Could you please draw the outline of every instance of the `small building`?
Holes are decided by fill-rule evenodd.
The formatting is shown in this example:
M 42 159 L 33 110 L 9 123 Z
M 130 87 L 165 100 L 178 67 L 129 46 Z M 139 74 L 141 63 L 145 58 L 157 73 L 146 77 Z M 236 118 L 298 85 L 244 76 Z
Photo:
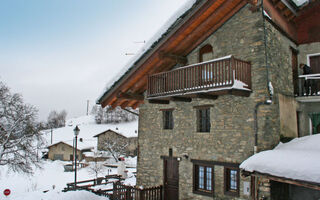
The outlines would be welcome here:
M 250 157 L 241 164 L 240 167 L 242 174 L 249 176 L 250 175 L 257 178 L 260 183 L 253 187 L 257 190 L 259 196 L 269 196 L 269 192 L 272 200 L 288 199 L 320 199 L 320 163 L 318 158 L 320 153 L 320 149 L 319 145 L 320 141 L 320 134 L 316 134 L 295 139 L 285 144 L 281 143 L 272 150 L 263 151 Z
M 48 159 L 53 160 L 73 161 L 73 150 L 74 149 L 73 144 L 72 142 L 67 142 L 62 141 L 55 143 L 48 146 L 47 148 L 49 149 L 48 154 Z M 77 146 L 77 158 L 80 160 L 84 159 L 84 152 L 90 152 L 93 148 L 93 146 L 89 146 L 85 144 L 79 140 Z
M 126 150 L 128 156 L 135 156 L 137 155 L 138 141 L 137 142 L 138 138 L 136 136 L 127 133 L 126 135 L 122 133 L 120 133 L 114 130 L 109 129 L 105 131 L 94 136 L 98 138 L 97 145 L 97 149 L 101 151 L 106 149 L 104 147 L 104 142 L 108 140 L 116 140 L 120 142 L 124 142 L 128 143 Z M 136 131 L 133 133 L 136 134 Z

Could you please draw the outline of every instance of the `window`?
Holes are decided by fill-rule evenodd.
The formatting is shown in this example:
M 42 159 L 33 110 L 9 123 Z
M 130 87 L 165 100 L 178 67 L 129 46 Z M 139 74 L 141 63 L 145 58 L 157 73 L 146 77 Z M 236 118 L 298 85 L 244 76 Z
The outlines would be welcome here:
M 239 172 L 239 168 L 229 167 L 225 167 L 225 176 L 224 181 L 225 179 L 225 194 L 228 195 L 235 196 L 239 196 L 239 178 L 240 180 Z
M 173 110 L 163 110 L 163 129 L 173 129 Z
M 205 45 L 199 50 L 199 62 L 207 61 L 213 59 L 213 49 L 211 45 L 209 44 Z
M 214 167 L 212 166 L 201 164 L 194 163 L 194 178 L 193 183 L 194 181 L 193 189 L 194 193 L 208 195 L 212 196 L 214 187 Z
M 210 108 L 199 108 L 197 112 L 197 120 L 198 124 L 197 126 L 198 132 L 210 132 Z

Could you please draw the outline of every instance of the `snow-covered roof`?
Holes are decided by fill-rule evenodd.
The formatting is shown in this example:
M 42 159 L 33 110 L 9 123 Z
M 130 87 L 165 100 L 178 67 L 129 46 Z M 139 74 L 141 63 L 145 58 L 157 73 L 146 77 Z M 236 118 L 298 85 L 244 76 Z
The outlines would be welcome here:
M 165 37 L 187 14 L 200 0 L 189 0 L 170 17 L 167 21 L 156 33 L 141 49 L 122 69 L 113 79 L 108 82 L 105 88 L 100 96 L 97 101 L 99 104 L 99 100 L 113 87 L 114 87 L 116 83 L 122 79 L 128 72 L 129 71 L 134 68 L 136 63 L 141 59 L 159 43 L 163 37 Z
M 250 157 L 241 164 L 240 167 L 243 170 L 250 172 L 257 172 L 285 178 L 316 183 L 320 183 L 320 142 L 320 133 L 315 135 L 307 136 L 295 139 L 285 144 L 281 143 L 272 150 L 266 151 L 261 152 Z
M 91 115 L 87 116 L 83 116 L 78 118 L 74 118 L 66 121 L 66 127 L 59 128 L 53 129 L 52 134 L 52 145 L 62 141 L 72 146 L 74 137 L 74 132 L 73 130 L 77 124 L 78 128 L 79 126 L 80 132 L 78 138 L 78 145 L 82 145 L 84 149 L 85 148 L 89 148 L 93 147 L 97 145 L 97 139 L 93 137 L 98 134 L 110 129 L 115 131 L 127 137 L 138 137 L 138 121 L 134 121 L 125 123 L 113 124 L 96 124 L 94 120 L 94 116 Z M 49 146 L 51 143 L 51 130 L 43 131 L 46 141 Z M 81 137 L 83 142 L 79 142 Z
M 77 149 L 80 150 L 92 149 L 94 148 L 94 144 L 91 143 L 93 142 L 82 142 L 78 140 L 77 145 Z M 59 144 L 59 143 L 63 143 L 69 145 L 71 147 L 73 147 L 73 141 L 59 141 L 61 142 L 57 142 L 50 145 L 47 147 L 50 148 L 52 146 Z
M 105 133 L 106 132 L 110 131 L 115 132 L 115 133 L 123 136 L 127 138 L 138 137 L 138 131 L 136 130 L 131 130 L 133 129 L 130 130 L 126 129 L 128 130 L 123 129 L 126 127 L 121 127 L 119 128 L 115 126 L 111 127 L 109 127 L 111 128 L 98 134 L 92 137 L 98 137 L 100 135 Z

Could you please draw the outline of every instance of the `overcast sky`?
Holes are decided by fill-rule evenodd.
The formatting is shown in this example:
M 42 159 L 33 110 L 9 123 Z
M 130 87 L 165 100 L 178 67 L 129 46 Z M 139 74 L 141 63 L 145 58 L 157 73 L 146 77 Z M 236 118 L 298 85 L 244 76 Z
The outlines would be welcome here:
M 68 118 L 79 116 L 86 114 L 86 101 L 90 100 L 91 107 L 101 94 L 108 83 L 133 56 L 125 56 L 125 53 L 135 53 L 144 45 L 138 42 L 150 39 L 157 31 L 187 0 L 26 0 L 0 0 L 0 80 L 6 83 L 13 92 L 22 94 L 25 102 L 33 105 L 39 109 L 39 120 L 45 120 L 51 110 L 60 111 L 64 108 L 68 113 Z

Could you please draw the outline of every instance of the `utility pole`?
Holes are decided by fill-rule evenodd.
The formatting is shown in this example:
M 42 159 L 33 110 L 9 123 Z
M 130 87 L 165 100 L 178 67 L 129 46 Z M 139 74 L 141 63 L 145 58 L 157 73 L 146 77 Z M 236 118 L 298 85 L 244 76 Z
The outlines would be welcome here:
M 89 113 L 89 100 L 87 100 L 87 117 Z
M 51 145 L 53 142 L 53 129 L 51 127 Z

